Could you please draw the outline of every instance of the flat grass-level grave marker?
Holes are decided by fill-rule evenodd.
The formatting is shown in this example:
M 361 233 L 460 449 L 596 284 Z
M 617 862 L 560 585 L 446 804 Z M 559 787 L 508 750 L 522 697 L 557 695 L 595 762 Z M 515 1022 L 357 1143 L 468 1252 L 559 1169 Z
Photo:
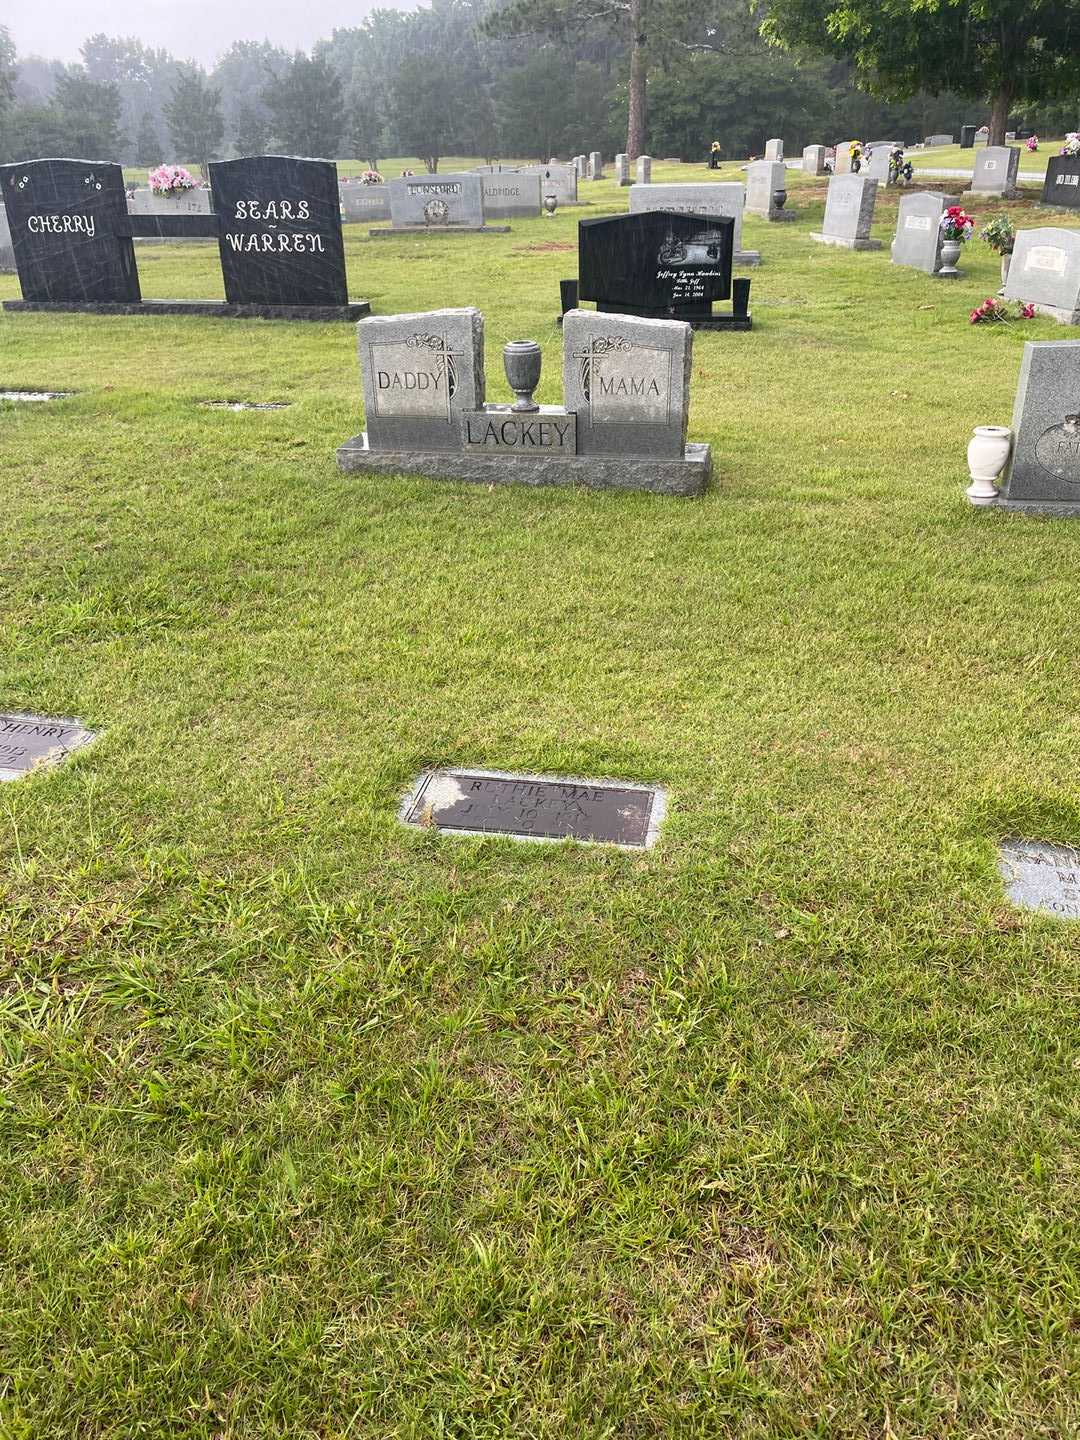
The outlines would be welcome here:
M 0 401 L 38 403 L 68 398 L 75 392 L 57 392 L 14 389 L 10 390 L 0 389 Z
M 77 720 L 22 714 L 0 714 L 0 782 L 16 780 L 36 769 L 57 764 L 69 754 L 91 742 L 97 733 L 86 729 Z
M 999 867 L 1010 901 L 1021 908 L 1037 910 L 1064 920 L 1080 920 L 1080 850 L 1031 840 L 1007 839 L 1000 844 Z
M 666 792 L 658 786 L 633 785 L 626 782 L 465 769 L 443 769 L 422 774 L 406 796 L 399 813 L 402 822 L 415 828 L 452 831 L 464 835 L 501 835 L 523 840 L 558 841 L 568 838 L 635 849 L 650 848 L 655 842 L 666 811 Z

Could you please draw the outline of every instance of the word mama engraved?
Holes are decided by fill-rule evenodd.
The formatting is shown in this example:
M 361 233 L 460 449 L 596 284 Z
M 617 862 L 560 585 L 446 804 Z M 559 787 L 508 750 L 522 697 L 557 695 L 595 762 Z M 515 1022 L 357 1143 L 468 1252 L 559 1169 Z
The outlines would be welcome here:
M 538 455 L 546 453 L 576 454 L 576 415 L 560 411 L 549 414 L 515 414 L 496 410 L 492 407 L 484 411 L 466 412 L 462 418 L 463 443 L 467 449 L 512 450 L 517 453 Z
M 449 768 L 422 775 L 405 798 L 398 816 L 409 826 L 468 834 L 499 834 L 519 839 L 555 841 L 568 838 L 632 848 L 650 848 L 655 842 L 666 808 L 666 795 L 659 787 L 631 785 L 617 782 Z
M 1000 846 L 999 867 L 1009 900 L 1019 907 L 1044 912 L 1065 920 L 1080 920 L 1080 850 L 1028 840 L 1006 839 Z
M 34 770 L 58 763 L 71 753 L 94 739 L 96 735 L 74 720 L 15 714 L 0 714 L 0 782 L 15 780 Z
M 582 389 L 589 404 L 592 424 L 615 423 L 646 424 L 666 423 L 669 415 L 670 380 L 672 351 L 643 347 L 618 335 L 593 338 L 588 350 L 579 356 Z

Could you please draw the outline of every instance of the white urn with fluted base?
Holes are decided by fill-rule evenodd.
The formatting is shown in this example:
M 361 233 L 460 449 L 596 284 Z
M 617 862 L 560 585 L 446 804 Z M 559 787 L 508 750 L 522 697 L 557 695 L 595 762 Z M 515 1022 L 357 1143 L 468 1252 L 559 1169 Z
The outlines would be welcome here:
M 1012 431 L 1008 427 L 992 426 L 976 426 L 968 446 L 967 455 L 971 483 L 965 492 L 971 504 L 978 506 L 990 506 L 997 502 L 999 491 L 996 482 L 1008 461 L 1012 444 Z

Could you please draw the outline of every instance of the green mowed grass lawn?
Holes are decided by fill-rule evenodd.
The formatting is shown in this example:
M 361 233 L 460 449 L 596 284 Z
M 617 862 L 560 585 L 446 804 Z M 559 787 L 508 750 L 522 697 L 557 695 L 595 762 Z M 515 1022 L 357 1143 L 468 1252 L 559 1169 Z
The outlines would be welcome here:
M 940 168 L 972 170 L 978 149 L 961 149 L 958 145 L 906 151 L 906 158 L 910 160 L 915 170 Z M 1011 148 L 1020 149 L 1019 172 L 1034 184 L 1045 177 L 1048 161 L 1060 154 L 1063 139 L 1044 139 L 1040 137 L 1039 148 L 1036 152 L 1029 152 L 1024 142 L 1008 142 Z
M 0 790 L 2 1436 L 11 1440 L 677 1437 L 1067 1437 L 1078 1431 L 1077 927 L 1009 908 L 996 873 L 996 841 L 1009 833 L 1080 843 L 1077 789 L 1080 524 L 973 511 L 962 496 L 971 426 L 1008 423 L 1024 339 L 1068 339 L 1051 321 L 971 328 L 967 311 L 997 286 L 997 259 L 973 241 L 954 285 L 888 263 L 896 197 L 879 200 L 879 254 L 817 247 L 825 184 L 790 178 L 797 225 L 745 224 L 765 263 L 753 273 L 754 332 L 696 336 L 690 434 L 713 445 L 715 481 L 702 501 L 341 476 L 334 448 L 363 427 L 350 326 L 0 313 L 0 386 L 76 390 L 64 403 L 2 406 L 2 708 L 80 717 L 103 734 L 68 764 Z M 486 314 L 489 399 L 509 398 L 499 355 L 505 340 L 534 335 L 545 347 L 540 400 L 559 400 L 558 278 L 576 273 L 575 221 L 627 203 L 608 182 L 582 187 L 592 208 L 514 225 L 511 235 L 370 242 L 361 226 L 347 231 L 351 289 L 381 313 L 477 304 Z M 423 767 L 442 763 L 661 782 L 672 798 L 660 844 L 648 853 L 411 832 L 394 819 L 401 791 Z M 140 248 L 147 296 L 220 295 L 215 248 Z M 230 413 L 200 407 L 210 399 L 288 400 L 278 412 Z M 1009 207 L 1021 225 L 1043 217 L 1026 201 Z

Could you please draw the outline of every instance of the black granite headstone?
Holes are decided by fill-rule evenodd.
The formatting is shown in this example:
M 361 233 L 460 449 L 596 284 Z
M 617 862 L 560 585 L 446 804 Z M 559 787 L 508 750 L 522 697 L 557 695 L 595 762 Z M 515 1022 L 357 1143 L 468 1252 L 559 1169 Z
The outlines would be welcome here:
M 132 241 L 130 237 L 122 170 L 117 164 L 65 159 L 45 159 L 0 166 L 0 191 L 4 199 L 24 301 L 39 302 L 139 302 L 140 289 Z
M 1057 156 L 1049 160 L 1041 199 L 1044 205 L 1071 208 L 1080 208 L 1080 156 Z
M 653 318 L 704 319 L 712 316 L 712 301 L 731 297 L 734 221 L 731 217 L 706 217 L 674 211 L 659 210 L 579 221 L 579 298 L 596 301 L 599 308 Z
M 973 148 L 977 128 L 973 125 L 961 125 L 960 149 L 964 149 Z
M 348 300 L 337 173 L 334 162 L 265 155 L 209 164 L 216 212 L 220 222 L 220 251 L 227 302 L 281 306 L 345 306 Z

